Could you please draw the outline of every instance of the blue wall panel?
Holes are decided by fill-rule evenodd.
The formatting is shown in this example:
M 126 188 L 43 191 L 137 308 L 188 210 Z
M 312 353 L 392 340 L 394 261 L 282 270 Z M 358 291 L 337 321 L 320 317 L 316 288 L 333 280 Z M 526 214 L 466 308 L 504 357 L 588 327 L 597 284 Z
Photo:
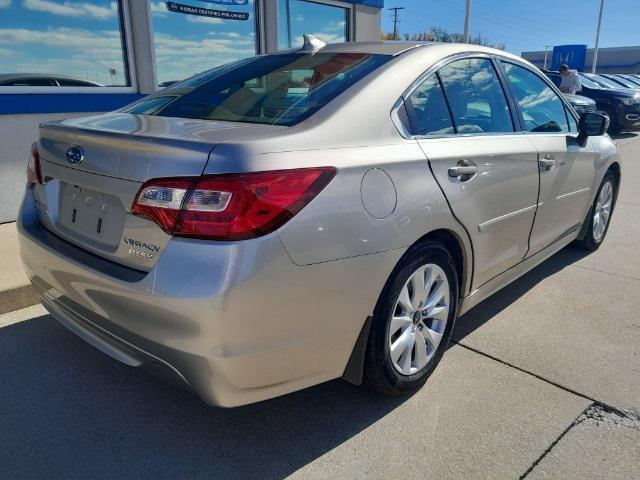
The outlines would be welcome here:
M 99 93 L 91 94 L 53 94 L 0 94 L 0 115 L 5 114 L 59 113 L 70 112 L 101 112 L 114 110 L 146 96 L 141 94 L 103 94 Z

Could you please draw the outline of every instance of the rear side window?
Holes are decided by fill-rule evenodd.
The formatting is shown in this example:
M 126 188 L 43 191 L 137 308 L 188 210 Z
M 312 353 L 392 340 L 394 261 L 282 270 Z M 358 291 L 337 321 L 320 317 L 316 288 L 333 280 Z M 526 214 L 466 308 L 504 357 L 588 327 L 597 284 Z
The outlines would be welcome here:
M 469 58 L 451 62 L 440 69 L 438 73 L 445 90 L 448 99 L 457 133 L 465 134 L 498 133 L 513 132 L 514 128 L 506 98 L 497 74 L 490 60 L 481 58 Z
M 265 56 L 239 62 L 198 76 L 165 89 L 161 93 L 163 97 L 174 96 L 173 100 L 151 113 L 158 116 L 192 118 L 280 125 L 292 125 L 307 118 L 364 77 L 393 57 L 360 53 L 310 53 L 296 52 L 292 53 Z
M 440 83 L 435 74 L 427 78 L 412 94 L 405 103 L 410 121 L 413 135 L 434 135 L 451 134 L 455 131 Z
M 523 116 L 525 131 L 532 132 L 568 132 L 569 130 L 564 104 L 557 94 L 536 74 L 525 68 L 509 63 L 503 62 L 505 71 Z

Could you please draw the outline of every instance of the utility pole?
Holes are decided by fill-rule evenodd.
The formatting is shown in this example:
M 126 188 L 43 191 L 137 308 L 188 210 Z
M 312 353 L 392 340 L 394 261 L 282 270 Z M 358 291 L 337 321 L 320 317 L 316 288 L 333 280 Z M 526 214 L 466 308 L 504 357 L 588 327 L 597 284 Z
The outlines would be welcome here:
M 544 65 L 543 68 L 545 71 L 547 68 L 547 63 L 548 53 L 548 49 L 552 46 L 550 45 L 545 45 Z
M 601 0 L 600 5 L 599 15 L 596 35 L 595 46 L 593 54 L 592 65 L 591 73 L 596 73 L 596 69 L 598 53 L 600 32 L 604 6 L 604 0 Z
M 393 22 L 394 26 L 393 33 L 393 38 L 394 40 L 398 40 L 398 31 L 399 15 L 398 11 L 403 9 L 406 7 L 392 7 L 394 8 L 389 8 L 387 9 L 393 11 Z
M 463 39 L 464 43 L 468 43 L 469 42 L 469 38 L 470 20 L 471 12 L 472 0 L 466 0 L 465 22 L 464 23 L 464 35 Z

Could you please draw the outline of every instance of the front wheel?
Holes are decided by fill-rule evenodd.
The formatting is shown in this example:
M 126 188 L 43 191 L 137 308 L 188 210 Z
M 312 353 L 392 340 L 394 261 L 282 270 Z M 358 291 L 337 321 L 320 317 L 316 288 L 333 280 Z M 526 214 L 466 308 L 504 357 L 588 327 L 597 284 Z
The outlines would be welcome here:
M 381 393 L 391 396 L 412 393 L 422 386 L 438 364 L 449 342 L 457 311 L 458 285 L 456 270 L 451 255 L 442 245 L 434 242 L 426 242 L 408 253 L 394 270 L 382 293 L 374 313 L 365 361 L 365 379 L 371 387 Z
M 610 108 L 605 108 L 607 109 L 601 110 L 609 117 L 610 123 L 609 121 L 609 126 L 607 132 L 608 134 L 613 135 L 619 134 L 621 130 L 614 110 Z
M 617 183 L 616 177 L 612 174 L 608 173 L 603 180 L 597 193 L 592 206 L 588 213 L 589 217 L 584 221 L 588 223 L 584 237 L 576 242 L 577 246 L 590 251 L 594 251 L 598 249 L 605 237 L 609 227 L 611 217 L 615 203 L 615 195 Z

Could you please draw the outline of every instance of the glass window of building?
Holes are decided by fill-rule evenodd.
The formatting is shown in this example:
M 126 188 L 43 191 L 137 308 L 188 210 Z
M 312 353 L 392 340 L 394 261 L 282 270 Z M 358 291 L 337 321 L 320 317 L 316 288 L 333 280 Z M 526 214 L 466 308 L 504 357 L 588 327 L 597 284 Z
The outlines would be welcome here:
M 280 49 L 285 49 L 301 47 L 303 43 L 303 34 L 311 34 L 327 43 L 334 43 L 345 42 L 349 40 L 349 9 L 333 5 L 321 4 L 303 0 L 279 0 L 278 17 L 278 45 Z
M 94 0 L 90 2 L 72 2 L 61 0 L 36 0 L 0 1 L 0 87 L 62 87 L 130 86 L 125 52 L 120 1 L 111 0 Z
M 168 2 L 152 0 L 151 5 L 158 83 L 161 85 L 182 80 L 219 65 L 255 55 L 257 51 L 255 9 L 254 0 L 232 0 L 229 5 L 209 3 L 184 9 L 184 4 Z

